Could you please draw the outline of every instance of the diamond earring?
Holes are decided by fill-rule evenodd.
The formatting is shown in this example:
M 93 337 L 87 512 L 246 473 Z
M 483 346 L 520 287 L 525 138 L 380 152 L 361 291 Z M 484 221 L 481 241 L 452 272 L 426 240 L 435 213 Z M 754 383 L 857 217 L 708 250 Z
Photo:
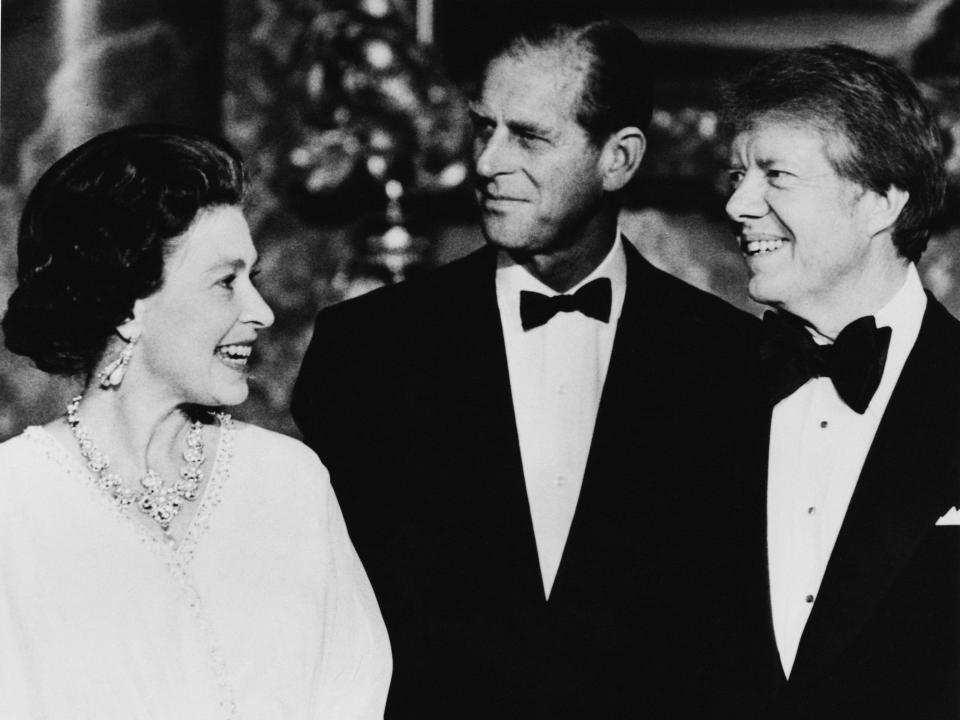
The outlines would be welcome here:
M 133 349 L 137 342 L 138 336 L 134 336 L 125 342 L 127 343 L 115 359 L 108 364 L 98 375 L 99 383 L 101 388 L 106 389 L 117 387 L 121 384 L 124 375 L 132 357 Z

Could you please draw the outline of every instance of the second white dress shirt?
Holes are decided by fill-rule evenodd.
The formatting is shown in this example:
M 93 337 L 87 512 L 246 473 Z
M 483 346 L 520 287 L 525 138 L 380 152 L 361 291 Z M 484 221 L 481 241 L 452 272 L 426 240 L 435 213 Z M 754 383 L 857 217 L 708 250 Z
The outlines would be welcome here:
M 611 319 L 605 323 L 576 312 L 560 312 L 545 324 L 527 331 L 522 330 L 519 307 L 520 291 L 527 290 L 551 296 L 559 294 L 504 256 L 496 273 L 497 297 L 505 342 L 512 397 L 526 487 L 545 595 L 549 598 L 576 509 L 618 321 L 622 310 L 626 283 L 626 256 L 619 237 L 602 263 L 567 294 L 571 294 L 590 281 L 604 276 L 612 281 Z
M 789 678 L 804 629 L 815 602 L 828 562 L 873 439 L 906 360 L 917 338 L 927 301 L 915 267 L 910 265 L 905 283 L 895 296 L 874 316 L 878 327 L 891 327 L 891 339 L 881 381 L 864 415 L 851 410 L 838 396 L 830 378 L 813 378 L 773 408 L 770 436 L 767 502 L 767 533 L 771 604 L 776 642 L 785 675 Z M 818 342 L 825 343 L 826 339 L 815 337 Z

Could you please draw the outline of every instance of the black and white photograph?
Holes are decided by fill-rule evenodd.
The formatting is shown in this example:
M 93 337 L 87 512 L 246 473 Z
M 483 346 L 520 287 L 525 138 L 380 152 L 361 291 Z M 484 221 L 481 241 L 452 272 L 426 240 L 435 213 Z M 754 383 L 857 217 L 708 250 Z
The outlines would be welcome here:
M 960 0 L 593 0 L 4 0 L 0 15 L 0 718 L 14 720 L 624 720 L 811 720 L 960 719 Z

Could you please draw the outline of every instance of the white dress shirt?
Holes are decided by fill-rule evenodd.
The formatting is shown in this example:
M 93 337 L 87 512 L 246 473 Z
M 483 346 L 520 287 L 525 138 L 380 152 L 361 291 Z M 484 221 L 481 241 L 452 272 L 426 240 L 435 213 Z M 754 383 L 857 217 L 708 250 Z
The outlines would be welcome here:
M 916 340 L 926 305 L 926 298 L 915 266 L 911 264 L 903 287 L 875 316 L 877 327 L 891 327 L 891 338 L 881 382 L 863 416 L 850 409 L 838 396 L 830 378 L 813 378 L 773 408 L 770 438 L 767 507 L 767 533 L 771 602 L 775 635 L 784 673 L 789 677 L 807 619 L 813 607 L 827 565 L 860 474 L 878 426 L 906 360 Z M 825 339 L 815 336 L 816 342 L 827 343 Z
M 571 294 L 590 281 L 606 276 L 612 283 L 611 316 L 606 323 L 575 312 L 560 312 L 543 325 L 526 331 L 522 330 L 519 306 L 520 291 L 527 290 L 550 296 L 559 294 L 503 255 L 496 273 L 497 297 L 504 335 L 511 390 L 527 494 L 531 513 L 545 595 L 549 599 L 578 500 L 617 324 L 622 309 L 626 284 L 626 255 L 618 238 L 607 256 L 594 271 L 566 293 Z

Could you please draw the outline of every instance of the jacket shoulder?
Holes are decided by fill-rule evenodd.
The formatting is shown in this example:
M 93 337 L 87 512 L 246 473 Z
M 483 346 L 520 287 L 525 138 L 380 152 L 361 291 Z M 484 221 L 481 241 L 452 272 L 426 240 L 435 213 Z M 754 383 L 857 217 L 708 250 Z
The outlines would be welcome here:
M 688 323 L 712 333 L 720 333 L 735 339 L 740 338 L 754 340 L 759 331 L 760 321 L 756 316 L 736 307 L 724 299 L 708 291 L 698 288 L 655 266 L 637 252 L 627 254 L 633 256 L 630 263 L 637 269 L 633 274 L 639 282 L 648 286 L 643 292 L 647 302 L 655 304 L 662 315 L 681 325 Z
M 345 317 L 354 322 L 363 317 L 377 318 L 382 321 L 392 316 L 395 318 L 415 310 L 426 311 L 439 307 L 442 299 L 473 291 L 471 287 L 488 280 L 493 283 L 495 264 L 495 255 L 488 246 L 457 260 L 429 271 L 423 275 L 397 284 L 384 286 L 356 298 L 349 299 L 321 310 L 318 317 Z
M 956 352 L 960 352 L 960 321 L 950 313 L 942 303 L 935 298 L 932 293 L 926 290 L 928 304 L 921 332 L 926 330 L 940 342 Z

